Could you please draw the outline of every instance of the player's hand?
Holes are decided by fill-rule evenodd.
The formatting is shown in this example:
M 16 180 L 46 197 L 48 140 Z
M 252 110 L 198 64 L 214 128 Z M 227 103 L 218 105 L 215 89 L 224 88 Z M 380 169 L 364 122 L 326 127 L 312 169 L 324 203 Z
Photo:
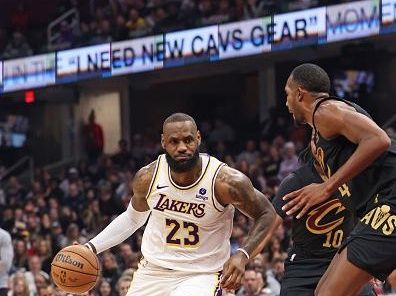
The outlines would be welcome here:
M 238 289 L 241 285 L 242 280 L 244 276 L 245 270 L 245 266 L 248 260 L 245 254 L 239 251 L 232 255 L 229 259 L 223 266 L 223 275 L 220 283 L 222 288 L 226 290 L 234 290 Z
M 304 216 L 311 207 L 320 203 L 328 199 L 331 195 L 326 189 L 325 183 L 313 183 L 302 188 L 298 190 L 292 192 L 284 196 L 282 200 L 288 201 L 282 208 L 286 213 L 287 215 L 292 216 L 297 213 L 296 219 L 298 219 Z

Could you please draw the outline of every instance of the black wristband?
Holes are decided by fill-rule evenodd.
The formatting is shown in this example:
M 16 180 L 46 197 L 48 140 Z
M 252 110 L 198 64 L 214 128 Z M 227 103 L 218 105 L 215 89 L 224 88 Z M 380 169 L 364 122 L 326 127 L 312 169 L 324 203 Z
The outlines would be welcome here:
M 91 242 L 88 242 L 86 243 L 89 247 L 94 253 L 95 254 L 97 254 L 97 251 L 95 247 Z

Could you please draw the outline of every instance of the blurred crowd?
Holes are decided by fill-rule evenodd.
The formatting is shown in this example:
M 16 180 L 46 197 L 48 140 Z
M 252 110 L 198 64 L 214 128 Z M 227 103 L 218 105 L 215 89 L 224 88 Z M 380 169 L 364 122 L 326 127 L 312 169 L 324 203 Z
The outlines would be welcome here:
M 255 18 L 285 12 L 349 1 L 339 0 L 329 0 L 325 1 L 311 0 L 290 0 L 286 1 L 264 0 L 122 0 L 100 0 L 96 1 L 66 0 L 17 1 L 5 0 L 0 13 L 0 58 L 6 59 L 32 55 L 34 53 L 41 53 L 56 49 L 61 49 L 136 38 L 147 35 L 179 30 L 183 29 Z M 49 48 L 47 31 L 49 23 L 72 9 L 76 9 L 77 15 L 61 20 L 53 33 L 56 37 Z
M 161 151 L 159 134 L 135 134 L 130 144 L 124 140 L 119 140 L 119 150 L 113 155 L 98 155 L 98 158 L 80 162 L 75 166 L 67 167 L 63 174 L 53 174 L 37 168 L 33 184 L 24 184 L 16 177 L 11 177 L 0 185 L 0 227 L 11 233 L 15 254 L 9 283 L 10 295 L 46 295 L 50 293 L 59 293 L 50 282 L 50 264 L 54 255 L 62 248 L 75 242 L 84 243 L 106 226 L 113 218 L 125 210 L 131 195 L 130 181 L 140 167 L 153 161 Z M 280 180 L 298 166 L 297 150 L 303 146 L 304 134 L 288 127 L 285 120 L 279 120 L 269 126 L 263 125 L 260 139 L 252 138 L 241 144 L 233 127 L 222 120 L 217 119 L 213 121 L 204 121 L 199 124 L 203 135 L 202 152 L 208 152 L 251 177 L 255 187 L 271 196 L 275 192 Z M 100 295 L 124 295 L 139 261 L 142 229 L 124 243 L 110 251 L 100 255 L 102 267 L 102 277 L 94 293 Z M 237 295 L 254 295 L 249 292 L 261 288 L 267 291 L 265 295 L 278 295 L 283 268 L 283 263 L 290 240 L 287 225 L 278 229 L 268 249 L 257 257 L 248 269 L 245 287 Z M 249 229 L 249 220 L 243 215 L 237 212 L 231 242 L 233 252 L 243 244 Z M 242 149 L 235 148 L 242 144 Z
M 36 169 L 34 181 L 30 184 L 24 184 L 16 177 L 11 177 L 0 185 L 0 227 L 11 233 L 14 249 L 14 255 L 9 283 L 9 295 L 28 296 L 50 296 L 63 294 L 50 282 L 50 266 L 53 256 L 62 248 L 76 241 L 83 244 L 100 231 L 115 217 L 125 210 L 130 200 L 131 192 L 130 183 L 135 173 L 140 167 L 153 161 L 161 151 L 159 133 L 134 134 L 130 144 L 125 140 L 119 140 L 119 150 L 113 155 L 100 155 L 96 158 L 80 161 L 77 165 L 66 168 L 62 174 L 53 174 L 41 169 Z M 305 129 L 292 127 L 281 115 L 262 124 L 259 134 L 244 142 L 238 137 L 234 128 L 223 120 L 203 121 L 198 124 L 204 139 L 200 151 L 207 152 L 248 175 L 256 188 L 272 198 L 281 180 L 299 166 L 298 153 L 305 145 L 308 133 Z M 268 247 L 247 266 L 243 287 L 235 294 L 241 296 L 275 296 L 279 294 L 286 252 L 290 244 L 290 220 L 285 220 L 285 223 L 278 228 Z M 141 229 L 125 242 L 99 256 L 102 268 L 102 276 L 97 286 L 90 294 L 105 296 L 125 295 L 141 257 L 140 248 L 143 230 Z M 243 244 L 251 224 L 247 217 L 237 211 L 235 218 L 231 239 L 232 253 Z

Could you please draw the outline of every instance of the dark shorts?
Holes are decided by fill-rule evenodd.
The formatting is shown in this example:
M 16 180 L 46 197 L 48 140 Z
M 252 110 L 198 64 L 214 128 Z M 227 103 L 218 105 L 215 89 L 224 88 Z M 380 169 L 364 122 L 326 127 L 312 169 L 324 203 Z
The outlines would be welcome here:
M 396 267 L 396 215 L 394 209 L 385 204 L 378 204 L 363 216 L 340 248 L 339 253 L 347 246 L 347 257 L 348 261 L 367 272 L 383 282 Z
M 314 296 L 314 293 L 315 289 L 314 289 L 306 288 L 308 289 L 301 288 L 297 288 L 283 289 L 282 287 L 280 294 L 280 296 Z
M 299 286 L 298 287 L 294 286 L 289 286 L 288 283 L 282 282 L 281 287 L 280 296 L 314 296 L 314 292 L 316 287 L 316 283 L 315 285 Z
M 296 287 L 290 286 L 286 283 L 282 282 L 280 294 L 280 296 L 314 296 L 314 293 L 316 288 L 316 284 L 313 285 L 301 286 Z M 373 287 L 369 284 L 367 284 L 358 295 L 359 296 L 375 296 L 377 295 L 374 291 Z

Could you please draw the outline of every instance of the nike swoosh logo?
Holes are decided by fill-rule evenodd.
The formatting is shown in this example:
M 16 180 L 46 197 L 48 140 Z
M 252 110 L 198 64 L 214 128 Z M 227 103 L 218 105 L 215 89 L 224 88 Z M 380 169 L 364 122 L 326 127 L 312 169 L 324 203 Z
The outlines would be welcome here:
M 167 186 L 163 186 L 157 185 L 157 189 L 161 189 L 169 187 L 170 186 L 165 185 Z

